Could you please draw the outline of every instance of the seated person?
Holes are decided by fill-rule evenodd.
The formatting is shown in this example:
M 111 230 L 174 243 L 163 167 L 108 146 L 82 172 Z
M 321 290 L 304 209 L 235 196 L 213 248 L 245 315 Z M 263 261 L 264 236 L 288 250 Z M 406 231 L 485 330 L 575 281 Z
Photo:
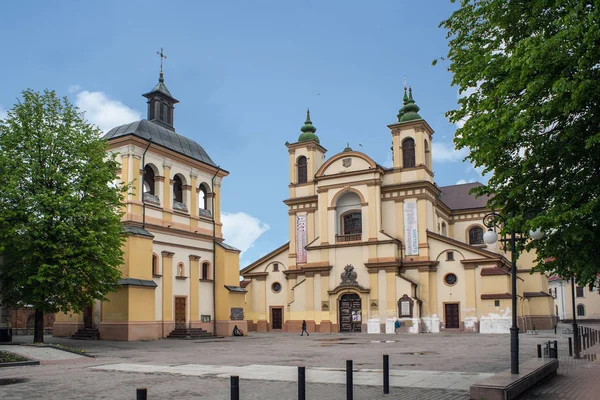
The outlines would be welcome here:
M 235 325 L 233 331 L 233 336 L 243 336 L 244 334 L 242 330 L 237 327 L 237 325 Z

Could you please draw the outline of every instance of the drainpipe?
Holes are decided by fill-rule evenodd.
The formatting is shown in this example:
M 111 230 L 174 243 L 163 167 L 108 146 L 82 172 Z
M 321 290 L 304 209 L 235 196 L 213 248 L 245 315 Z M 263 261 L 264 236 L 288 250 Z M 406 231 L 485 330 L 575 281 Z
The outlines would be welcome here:
M 216 273 L 216 234 L 215 211 L 215 187 L 214 183 L 217 175 L 220 171 L 220 166 L 217 166 L 217 170 L 212 178 L 212 210 L 213 234 L 213 266 L 212 270 L 213 282 L 213 336 L 216 336 Z
M 143 189 L 143 185 L 145 181 L 145 156 L 147 151 L 151 145 L 152 143 L 152 139 L 150 136 L 150 140 L 142 156 L 142 168 L 144 172 L 143 172 L 141 185 L 142 197 L 143 210 L 142 214 L 143 220 L 142 224 L 142 228 L 145 229 L 145 212 L 146 206 Z

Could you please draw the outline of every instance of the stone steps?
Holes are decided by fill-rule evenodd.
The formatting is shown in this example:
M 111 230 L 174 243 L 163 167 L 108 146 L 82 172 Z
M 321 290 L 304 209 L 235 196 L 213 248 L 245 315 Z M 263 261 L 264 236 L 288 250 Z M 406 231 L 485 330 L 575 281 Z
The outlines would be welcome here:
M 99 331 L 98 329 L 90 328 L 85 328 L 83 329 L 79 329 L 73 336 L 72 334 L 72 339 L 85 340 L 98 340 L 99 338 Z
M 177 328 L 171 332 L 167 338 L 174 339 L 179 339 L 194 338 L 192 339 L 200 338 L 204 338 L 213 337 L 213 334 L 203 329 L 199 328 Z

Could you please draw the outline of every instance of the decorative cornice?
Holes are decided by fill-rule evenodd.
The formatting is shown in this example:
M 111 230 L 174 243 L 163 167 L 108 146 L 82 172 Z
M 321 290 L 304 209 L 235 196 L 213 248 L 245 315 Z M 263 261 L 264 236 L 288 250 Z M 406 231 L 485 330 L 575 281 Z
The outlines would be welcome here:
M 481 300 L 504 299 L 511 299 L 511 295 L 508 293 L 498 293 L 496 294 L 481 294 Z
M 291 198 L 284 200 L 283 203 L 289 206 L 293 205 L 297 205 L 315 202 L 318 202 L 318 196 L 316 195 L 311 195 L 313 196 L 308 196 Z
M 191 254 L 190 254 L 189 257 L 190 261 L 196 261 L 202 258 L 200 257 L 202 256 Z
M 480 275 L 483 276 L 507 275 L 511 275 L 510 274 L 509 272 L 497 267 L 492 267 L 494 268 L 485 268 L 481 269 Z
M 162 251 L 161 253 L 163 257 L 172 258 L 174 254 L 173 252 L 166 251 Z

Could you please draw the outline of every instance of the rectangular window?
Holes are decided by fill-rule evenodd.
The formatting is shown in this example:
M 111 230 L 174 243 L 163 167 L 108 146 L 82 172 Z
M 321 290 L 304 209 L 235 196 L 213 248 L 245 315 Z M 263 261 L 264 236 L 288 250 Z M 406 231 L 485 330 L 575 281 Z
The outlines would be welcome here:
M 494 301 L 495 307 L 499 307 L 500 305 L 500 300 L 496 300 Z
M 211 316 L 209 315 L 201 315 L 201 322 L 210 322 L 211 320 Z
M 453 251 L 449 251 L 445 254 L 447 254 L 447 259 L 445 260 L 450 261 L 454 261 L 454 256 Z
M 278 272 L 279 270 L 279 266 L 276 262 L 274 265 L 273 263 L 273 270 L 274 272 Z
M 584 297 L 584 288 L 582 287 L 576 286 L 576 297 Z

